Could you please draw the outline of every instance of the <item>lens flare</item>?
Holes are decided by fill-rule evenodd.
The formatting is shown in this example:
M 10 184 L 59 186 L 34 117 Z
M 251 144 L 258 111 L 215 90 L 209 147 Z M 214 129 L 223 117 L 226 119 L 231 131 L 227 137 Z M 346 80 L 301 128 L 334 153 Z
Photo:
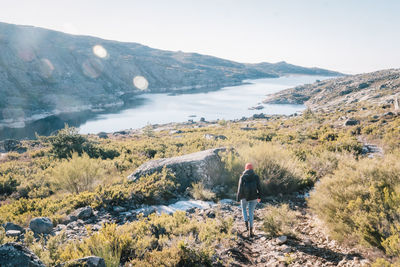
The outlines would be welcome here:
M 39 67 L 40 74 L 42 77 L 47 79 L 50 78 L 54 70 L 54 67 L 52 63 L 49 59 L 45 58 L 44 58 L 40 60 Z
M 91 78 L 95 78 L 99 77 L 103 70 L 103 66 L 100 60 L 98 59 L 90 59 L 83 62 L 82 67 L 83 74 Z
M 20 47 L 22 48 L 18 48 L 18 55 L 22 60 L 26 62 L 30 62 L 34 60 L 35 59 L 35 55 L 32 48 L 26 47 Z
M 134 86 L 140 90 L 145 90 L 147 89 L 149 84 L 146 78 L 142 76 L 136 76 L 135 78 L 134 76 L 133 82 Z
M 92 50 L 95 55 L 100 58 L 106 58 L 108 56 L 108 52 L 107 51 L 103 46 L 99 45 L 94 45 L 96 46 L 93 46 Z

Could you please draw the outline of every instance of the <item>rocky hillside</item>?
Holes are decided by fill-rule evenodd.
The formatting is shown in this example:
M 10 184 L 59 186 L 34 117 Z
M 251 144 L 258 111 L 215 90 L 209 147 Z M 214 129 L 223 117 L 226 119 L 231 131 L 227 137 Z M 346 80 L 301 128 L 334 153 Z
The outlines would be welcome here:
M 149 92 L 166 92 L 174 90 L 182 91 L 205 88 L 217 88 L 227 85 L 239 84 L 243 79 L 269 77 L 276 77 L 282 75 L 296 73 L 326 75 L 336 75 L 340 73 L 324 70 L 308 69 L 283 63 L 271 64 L 267 63 L 255 64 L 244 64 L 209 56 L 192 53 L 174 52 L 155 49 L 136 43 L 124 43 L 86 36 L 79 36 L 28 26 L 22 26 L 0 23 L 0 95 L 0 125 L 15 127 L 22 126 L 24 121 L 33 120 L 53 114 L 123 105 L 126 101 L 145 89 Z
M 390 69 L 369 73 L 337 78 L 291 88 L 269 96 L 264 102 L 267 103 L 282 103 L 305 104 L 312 109 L 324 108 L 332 110 L 339 106 L 344 106 L 355 103 L 366 101 L 371 104 L 392 103 L 396 102 L 394 107 L 398 109 L 398 102 L 397 97 L 400 91 L 400 69 Z

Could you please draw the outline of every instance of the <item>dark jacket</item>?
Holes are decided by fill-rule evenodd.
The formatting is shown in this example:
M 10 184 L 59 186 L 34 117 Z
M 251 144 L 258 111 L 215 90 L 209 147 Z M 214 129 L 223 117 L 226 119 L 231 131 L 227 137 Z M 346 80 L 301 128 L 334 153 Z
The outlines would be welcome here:
M 261 189 L 259 176 L 255 174 L 256 173 L 252 170 L 248 170 L 244 171 L 240 178 L 238 186 L 237 197 L 237 201 L 239 201 L 242 199 L 246 199 L 247 201 L 254 200 L 258 198 L 261 198 Z M 251 188 L 247 188 L 245 187 L 250 184 L 252 184 Z M 256 183 L 254 187 L 254 184 L 251 183 Z

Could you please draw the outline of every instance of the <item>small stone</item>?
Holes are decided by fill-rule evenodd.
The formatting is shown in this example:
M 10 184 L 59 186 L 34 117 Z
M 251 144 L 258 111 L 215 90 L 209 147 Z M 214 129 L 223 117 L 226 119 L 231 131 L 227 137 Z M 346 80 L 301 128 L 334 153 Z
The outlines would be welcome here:
M 105 261 L 103 258 L 95 256 L 90 256 L 88 257 L 82 258 L 74 260 L 67 262 L 67 266 L 80 266 L 97 267 L 106 267 Z
M 293 250 L 291 248 L 287 246 L 283 246 L 282 248 L 282 252 L 285 253 L 289 253 Z
M 6 236 L 13 237 L 19 237 L 17 236 L 21 235 L 21 231 L 17 230 L 9 230 L 7 231 L 6 232 Z
M 360 124 L 360 121 L 355 119 L 349 119 L 345 121 L 344 125 L 347 126 L 352 126 Z
M 279 236 L 281 237 L 276 238 L 276 243 L 279 244 L 283 244 L 287 242 L 287 236 Z
M 48 234 L 52 231 L 53 227 L 53 224 L 50 218 L 44 217 L 39 217 L 32 219 L 30 222 L 29 227 L 34 233 L 43 234 Z
M 114 212 L 122 212 L 126 211 L 126 208 L 119 206 L 114 206 L 113 209 Z
M 206 216 L 209 218 L 215 218 L 216 216 L 215 211 L 214 210 L 210 210 L 206 212 Z

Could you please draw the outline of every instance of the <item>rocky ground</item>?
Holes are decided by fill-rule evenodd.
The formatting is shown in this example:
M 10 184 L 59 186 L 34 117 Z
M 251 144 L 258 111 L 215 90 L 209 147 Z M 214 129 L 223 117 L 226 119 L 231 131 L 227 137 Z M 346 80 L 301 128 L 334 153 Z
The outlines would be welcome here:
M 223 205 L 221 208 L 227 216 L 232 215 L 235 221 L 234 226 L 234 230 L 237 234 L 237 238 L 236 245 L 221 252 L 222 257 L 230 256 L 235 260 L 228 265 L 231 266 L 369 266 L 369 261 L 356 249 L 343 246 L 330 238 L 315 217 L 310 212 L 307 207 L 304 195 L 298 195 L 285 200 L 292 209 L 296 211 L 298 215 L 299 223 L 296 227 L 297 238 L 285 236 L 272 237 L 267 235 L 262 229 L 262 220 L 265 207 L 269 205 L 276 205 L 278 200 L 271 200 L 270 202 L 258 205 L 255 212 L 255 237 L 249 238 L 242 219 L 241 210 L 239 205 Z
M 400 69 L 389 69 L 368 73 L 349 76 L 321 81 L 312 84 L 308 84 L 289 89 L 270 95 L 263 101 L 264 103 L 287 104 L 305 104 L 312 109 L 334 110 L 339 106 L 344 106 L 364 101 L 374 104 L 395 104 L 395 110 L 398 110 L 398 96 L 400 92 Z
M 271 198 L 265 203 L 258 204 L 255 213 L 255 234 L 253 238 L 249 237 L 244 225 L 240 205 L 235 202 L 226 201 L 207 209 L 192 208 L 186 212 L 188 216 L 197 218 L 200 220 L 204 218 L 214 218 L 218 212 L 224 218 L 230 217 L 234 219 L 234 232 L 237 237 L 233 246 L 220 248 L 217 253 L 224 261 L 224 265 L 229 266 L 368 266 L 370 262 L 367 258 L 366 253 L 358 249 L 344 246 L 329 237 L 322 225 L 310 211 L 306 205 L 305 194 L 296 194 L 283 199 Z M 53 234 L 57 234 L 64 229 L 68 238 L 80 238 L 87 235 L 86 226 L 90 225 L 93 230 L 97 232 L 103 222 L 112 222 L 123 223 L 135 220 L 138 211 L 123 210 L 117 207 L 113 213 L 103 211 L 92 213 L 86 209 L 81 209 L 75 213 L 80 218 L 65 225 L 61 224 L 53 230 Z M 262 229 L 262 220 L 268 206 L 281 204 L 288 203 L 290 208 L 296 212 L 299 223 L 295 226 L 296 237 L 288 236 L 281 236 L 273 237 L 265 233 Z M 145 216 L 154 211 L 150 209 L 142 209 Z

